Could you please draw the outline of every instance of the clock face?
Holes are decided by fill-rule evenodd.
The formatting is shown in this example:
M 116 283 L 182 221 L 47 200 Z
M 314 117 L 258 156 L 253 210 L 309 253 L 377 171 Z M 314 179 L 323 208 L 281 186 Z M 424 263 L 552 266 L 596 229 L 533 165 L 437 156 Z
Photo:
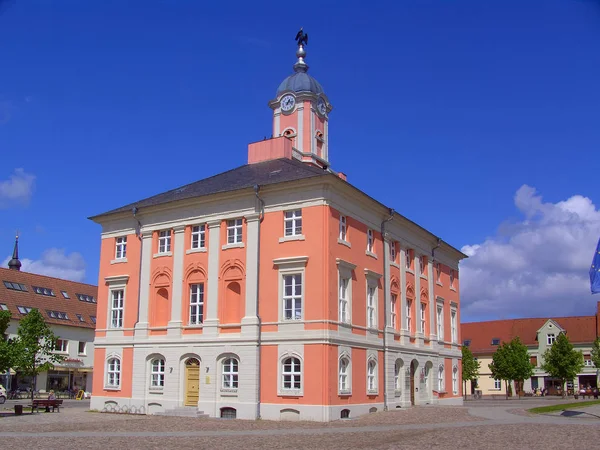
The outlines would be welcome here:
M 286 112 L 290 111 L 294 108 L 295 104 L 295 97 L 291 95 L 287 95 L 282 98 L 281 103 L 281 107 L 282 111 Z
M 326 106 L 325 101 L 321 98 L 320 97 L 317 104 L 317 108 L 319 112 L 323 115 L 327 114 L 326 113 Z

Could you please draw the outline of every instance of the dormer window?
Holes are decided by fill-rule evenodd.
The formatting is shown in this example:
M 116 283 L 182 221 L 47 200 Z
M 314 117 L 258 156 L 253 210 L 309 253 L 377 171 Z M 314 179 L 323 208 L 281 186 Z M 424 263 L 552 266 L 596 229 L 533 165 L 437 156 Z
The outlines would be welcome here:
M 496 346 L 500 345 L 500 339 L 498 338 L 493 338 L 491 344 L 492 346 Z
M 553 334 L 547 334 L 547 345 L 553 345 L 556 340 L 556 338 L 555 334 L 551 333 Z

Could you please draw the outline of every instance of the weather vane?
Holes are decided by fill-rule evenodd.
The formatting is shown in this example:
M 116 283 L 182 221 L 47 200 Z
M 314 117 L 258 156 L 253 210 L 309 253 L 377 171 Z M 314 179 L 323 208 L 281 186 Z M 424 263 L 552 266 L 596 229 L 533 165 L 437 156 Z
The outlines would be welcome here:
M 296 36 L 295 39 L 297 42 L 298 46 L 308 45 L 308 34 L 307 34 L 303 32 L 303 27 L 301 27 Z

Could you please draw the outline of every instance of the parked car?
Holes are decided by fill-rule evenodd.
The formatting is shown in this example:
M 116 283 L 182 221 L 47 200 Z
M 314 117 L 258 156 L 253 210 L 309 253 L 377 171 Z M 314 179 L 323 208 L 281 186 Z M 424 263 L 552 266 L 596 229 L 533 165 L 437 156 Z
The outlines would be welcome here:
M 7 398 L 7 392 L 3 385 L 0 385 L 0 404 L 4 404 Z

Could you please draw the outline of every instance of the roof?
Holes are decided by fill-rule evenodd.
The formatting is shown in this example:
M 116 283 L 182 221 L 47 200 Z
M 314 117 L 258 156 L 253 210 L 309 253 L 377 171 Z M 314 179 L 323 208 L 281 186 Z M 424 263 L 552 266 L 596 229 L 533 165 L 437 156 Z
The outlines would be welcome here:
M 298 92 L 310 92 L 316 94 L 320 94 L 324 92 L 322 87 L 318 81 L 313 77 L 304 72 L 299 72 L 291 75 L 284 79 L 279 86 L 275 95 L 278 96 L 282 93 L 287 91 Z
M 19 307 L 32 308 L 37 308 L 45 318 L 46 323 L 51 324 L 84 328 L 95 329 L 95 324 L 91 317 L 95 320 L 97 307 L 96 300 L 98 290 L 96 286 L 5 268 L 0 268 L 0 308 L 4 309 L 3 304 L 12 314 L 12 319 L 19 320 L 24 316 L 19 311 Z M 64 298 L 63 291 L 67 294 L 69 298 Z M 78 318 L 78 314 L 82 316 L 83 322 Z M 55 313 L 65 313 L 66 317 L 62 314 Z
M 89 218 L 93 219 L 105 215 L 129 211 L 134 207 L 140 208 L 165 204 L 170 202 L 214 194 L 251 188 L 255 185 L 261 186 L 305 179 L 320 176 L 334 176 L 329 172 L 294 159 L 281 158 L 253 164 L 247 164 L 239 167 L 151 197 Z
M 571 343 L 592 343 L 597 337 L 596 322 L 596 316 L 577 316 L 575 317 L 543 318 L 531 318 L 465 323 L 461 323 L 461 334 L 463 341 L 470 340 L 469 349 L 475 354 L 481 354 L 494 353 L 498 346 L 491 346 L 492 339 L 499 339 L 500 343 L 509 341 L 518 336 L 523 344 L 530 346 L 538 346 L 537 332 L 548 320 L 552 320 L 565 330 Z

